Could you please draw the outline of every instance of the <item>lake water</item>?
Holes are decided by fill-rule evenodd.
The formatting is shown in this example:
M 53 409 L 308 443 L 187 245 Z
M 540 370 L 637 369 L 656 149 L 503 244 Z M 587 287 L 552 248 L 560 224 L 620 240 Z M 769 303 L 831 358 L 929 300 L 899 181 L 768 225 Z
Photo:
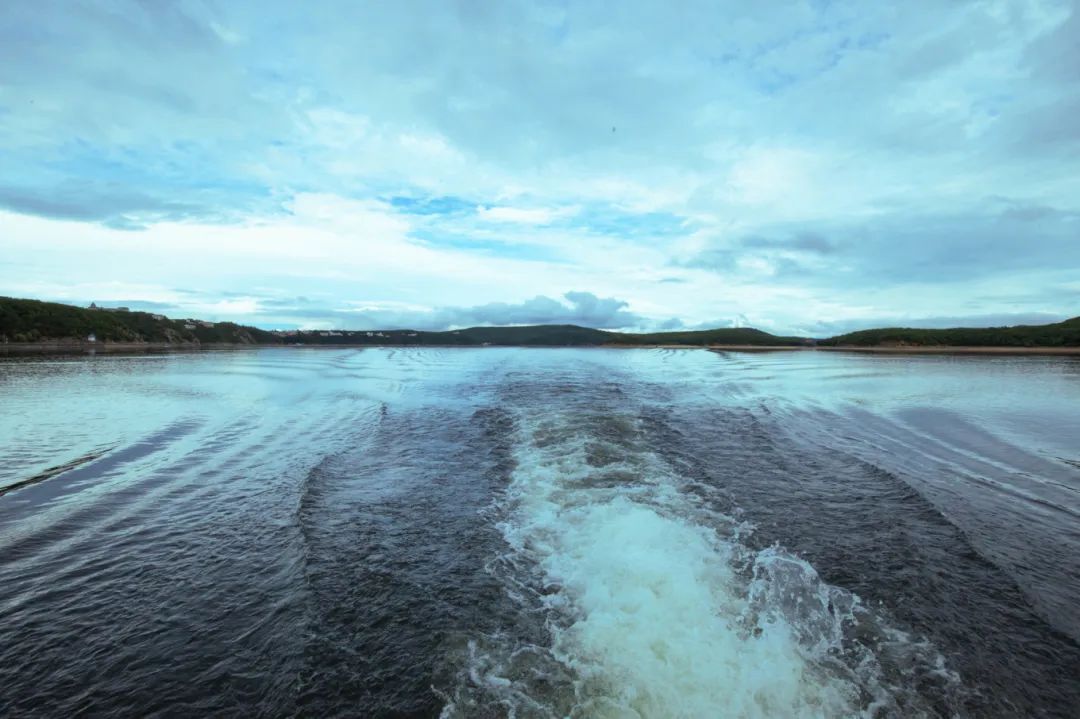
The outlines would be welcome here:
M 671 349 L 282 349 L 131 357 L 41 358 L 0 361 L 0 487 L 89 455 L 97 458 L 0 498 L 0 715 L 593 717 L 1080 716 L 1080 360 L 1048 357 L 869 356 L 819 352 L 741 354 Z

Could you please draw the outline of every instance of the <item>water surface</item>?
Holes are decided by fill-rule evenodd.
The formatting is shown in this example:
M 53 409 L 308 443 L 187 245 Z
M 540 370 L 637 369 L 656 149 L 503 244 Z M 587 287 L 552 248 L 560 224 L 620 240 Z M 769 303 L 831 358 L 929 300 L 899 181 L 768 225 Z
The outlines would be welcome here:
M 140 357 L 42 358 L 0 361 L 0 488 L 80 458 L 97 457 L 0 499 L 0 715 L 262 715 L 516 717 L 1080 716 L 1080 360 L 1048 357 L 869 356 L 811 352 L 745 354 L 661 349 L 280 349 Z

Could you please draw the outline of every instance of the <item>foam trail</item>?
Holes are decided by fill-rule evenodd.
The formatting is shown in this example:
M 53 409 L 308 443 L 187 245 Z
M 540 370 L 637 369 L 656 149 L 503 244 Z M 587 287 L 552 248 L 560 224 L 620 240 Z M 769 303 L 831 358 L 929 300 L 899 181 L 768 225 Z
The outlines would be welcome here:
M 513 660 L 481 655 L 472 644 L 472 682 L 503 696 L 501 703 L 515 716 L 642 717 L 814 717 L 859 715 L 866 706 L 865 690 L 842 665 L 828 658 L 842 639 L 841 623 L 851 616 L 840 612 L 809 565 L 771 550 L 761 556 L 751 576 L 738 570 L 748 559 L 748 551 L 736 542 L 737 524 L 709 512 L 680 487 L 680 480 L 661 459 L 637 443 L 638 431 L 632 418 L 549 416 L 540 421 L 522 418 L 514 471 L 501 528 L 515 555 L 531 559 L 552 639 L 549 664 L 560 664 L 570 686 L 543 698 L 544 710 L 538 710 L 536 690 L 528 678 L 542 672 L 549 681 L 560 672 L 533 660 L 525 672 Z M 458 714 L 452 702 L 446 716 Z

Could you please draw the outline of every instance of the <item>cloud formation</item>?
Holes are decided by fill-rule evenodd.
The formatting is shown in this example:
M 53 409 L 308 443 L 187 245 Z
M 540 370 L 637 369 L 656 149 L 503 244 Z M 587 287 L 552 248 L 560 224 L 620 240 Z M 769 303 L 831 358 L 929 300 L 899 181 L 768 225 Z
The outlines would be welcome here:
M 601 298 L 589 292 L 566 292 L 561 300 L 539 295 L 519 303 L 493 303 L 464 307 L 439 307 L 431 310 L 386 306 L 363 306 L 345 309 L 321 308 L 306 300 L 292 304 L 286 302 L 263 302 L 261 312 L 273 316 L 285 316 L 306 326 L 318 325 L 348 329 L 362 328 L 440 330 L 478 326 L 553 324 L 572 324 L 607 329 L 633 328 L 642 324 L 643 318 L 627 310 L 628 303 L 614 298 Z
M 614 298 L 601 298 L 590 292 L 572 291 L 564 294 L 560 300 L 540 295 L 518 303 L 490 303 L 474 306 L 447 306 L 430 309 L 391 303 L 341 305 L 304 297 L 280 297 L 236 294 L 224 300 L 245 316 L 254 317 L 262 324 L 280 328 L 411 329 L 436 331 L 478 326 L 530 325 L 539 324 L 570 324 L 607 329 L 639 329 L 653 327 L 655 323 L 627 310 L 628 302 Z M 163 313 L 177 318 L 199 313 L 196 308 L 207 300 L 200 291 L 175 289 L 173 302 L 138 300 L 114 300 L 97 303 L 109 307 L 124 306 L 134 310 Z M 656 325 L 665 328 L 682 327 L 681 320 L 675 319 Z M 228 319 L 228 307 L 219 306 L 219 312 L 224 309 Z M 89 304 L 90 300 L 82 300 L 76 304 Z
M 488 317 L 567 317 L 602 326 L 680 321 L 690 326 L 744 316 L 749 323 L 781 331 L 898 317 L 919 318 L 1078 314 L 1075 278 L 1080 267 L 1080 43 L 1080 6 L 1067 0 L 981 2 L 799 3 L 781 10 L 767 4 L 695 2 L 672 8 L 650 3 L 597 4 L 511 1 L 494 4 L 290 3 L 45 2 L 0 4 L 0 292 L 47 298 L 184 302 L 188 312 L 224 313 L 256 308 L 248 320 L 275 322 L 266 303 L 240 305 L 229 293 L 261 298 L 304 297 L 333 313 L 359 307 L 409 308 L 421 317 L 486 322 Z M 198 301 L 170 290 L 179 283 L 203 293 Z M 571 298 L 578 287 L 614 300 Z

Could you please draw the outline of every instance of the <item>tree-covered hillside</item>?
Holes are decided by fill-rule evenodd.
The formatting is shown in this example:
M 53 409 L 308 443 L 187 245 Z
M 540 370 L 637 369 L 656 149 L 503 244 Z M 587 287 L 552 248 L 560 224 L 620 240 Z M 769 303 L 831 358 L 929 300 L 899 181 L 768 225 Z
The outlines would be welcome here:
M 623 334 L 609 333 L 609 343 L 620 344 L 698 345 L 740 345 L 763 346 L 797 346 L 809 343 L 805 338 L 777 336 L 752 328 L 719 328 L 715 329 L 692 331 L 678 331 L 643 334 Z
M 534 326 L 500 327 L 474 327 L 457 331 L 430 333 L 441 337 L 456 337 L 464 339 L 472 344 L 557 346 L 586 346 L 601 345 L 609 342 L 610 333 L 600 330 L 572 325 L 538 325 Z
M 1060 323 L 1043 325 L 984 328 L 920 329 L 914 328 L 890 328 L 863 330 L 834 337 L 818 342 L 824 346 L 916 346 L 939 347 L 943 346 L 1006 347 L 1063 347 L 1080 346 L 1080 316 Z
M 670 344 L 701 346 L 709 344 L 794 346 L 807 341 L 799 338 L 775 336 L 755 329 L 735 328 L 643 334 L 620 333 L 571 325 L 534 325 L 530 326 L 478 327 L 438 332 L 405 330 L 359 331 L 297 331 L 288 333 L 284 340 L 289 343 L 310 344 L 368 344 L 478 346 L 600 346 L 609 345 L 632 346 Z
M 571 325 L 549 325 L 498 327 L 480 327 L 436 332 L 407 330 L 321 330 L 269 331 L 227 322 L 214 323 L 192 319 L 171 319 L 149 313 L 99 308 L 93 309 L 48 302 L 0 297 L 0 343 L 27 343 L 70 340 L 84 342 L 92 334 L 98 342 L 162 343 L 192 346 L 212 344 L 290 344 L 307 345 L 592 346 L 705 345 L 798 346 L 814 343 L 805 338 L 777 336 L 753 328 L 730 328 L 638 334 L 613 332 Z M 864 330 L 821 340 L 816 344 L 829 347 L 909 346 L 914 347 L 976 346 L 999 347 L 1080 347 L 1080 317 L 1059 323 L 1039 326 L 937 329 L 892 328 Z
M 437 332 L 407 330 L 302 330 L 273 332 L 226 322 L 211 323 L 193 319 L 177 320 L 149 313 L 100 308 L 93 309 L 33 300 L 0 298 L 0 342 L 83 341 L 93 334 L 98 342 L 148 342 L 191 345 L 221 343 L 246 344 L 337 345 L 578 346 L 680 344 L 691 345 L 720 344 L 769 345 L 796 345 L 803 341 L 798 338 L 779 337 L 750 328 L 639 334 L 619 333 L 571 325 L 549 325 L 470 328 Z
M 415 345 L 470 346 L 497 345 L 510 346 L 534 345 L 541 346 L 583 346 L 600 345 L 608 342 L 609 332 L 570 325 L 537 325 L 539 326 L 479 327 L 448 331 L 384 330 L 300 330 L 278 333 L 287 344 L 318 345 Z
M 225 343 L 248 344 L 281 342 L 274 334 L 259 329 L 226 322 L 212 323 L 193 320 L 174 320 L 144 312 L 134 312 L 111 309 L 89 309 L 58 303 L 0 297 L 0 342 L 30 342 L 68 340 L 84 341 L 92 334 L 98 342 L 152 342 L 176 344 L 202 344 Z

